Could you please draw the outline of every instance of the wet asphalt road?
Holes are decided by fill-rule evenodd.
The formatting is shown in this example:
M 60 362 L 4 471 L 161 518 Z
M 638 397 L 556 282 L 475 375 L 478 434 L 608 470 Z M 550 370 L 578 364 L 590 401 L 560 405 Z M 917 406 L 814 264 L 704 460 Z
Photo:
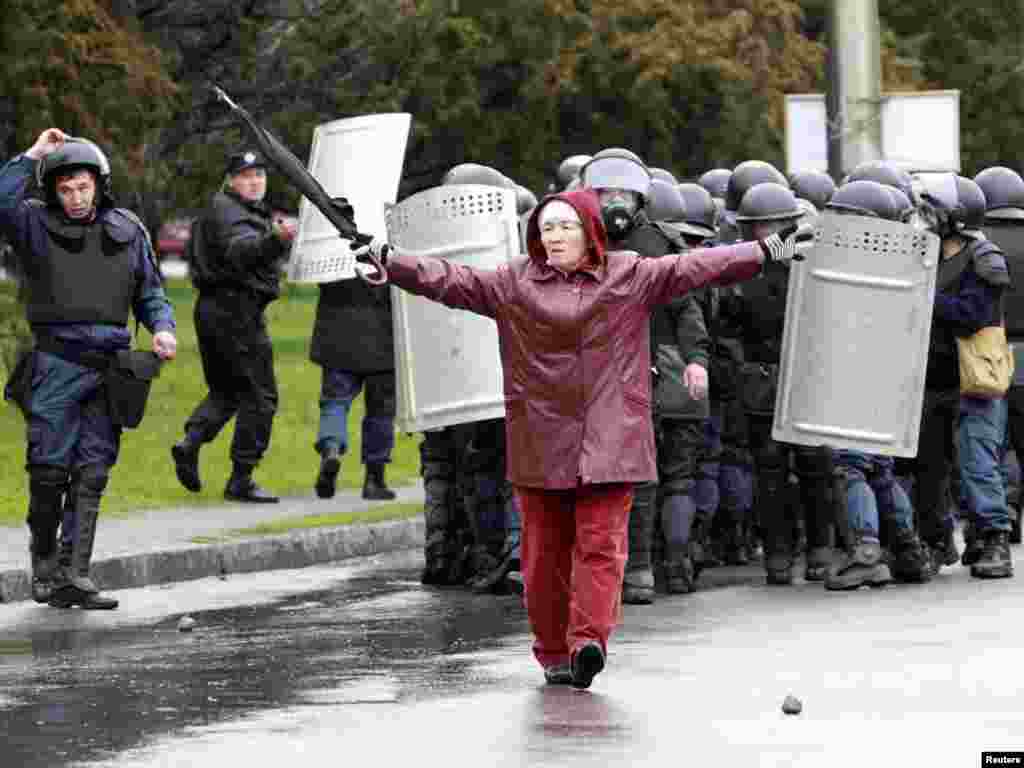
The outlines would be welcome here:
M 417 553 L 404 553 L 340 565 L 120 592 L 123 607 L 115 613 L 62 612 L 30 604 L 0 606 L 0 767 L 51 768 L 65 765 L 275 767 L 301 760 L 304 766 L 353 764 L 475 766 L 675 765 L 693 760 L 708 766 L 975 766 L 983 749 L 1024 749 L 1024 579 L 975 582 L 958 566 L 925 587 L 899 586 L 876 592 L 828 595 L 819 585 L 731 587 L 661 600 L 651 608 L 627 607 L 625 624 L 614 638 L 608 668 L 588 693 L 544 686 L 530 654 L 525 612 L 514 597 L 496 598 L 419 586 Z M 804 713 L 786 717 L 779 708 L 787 692 L 802 698 Z M 178 633 L 178 619 L 187 612 L 199 621 L 194 633 Z

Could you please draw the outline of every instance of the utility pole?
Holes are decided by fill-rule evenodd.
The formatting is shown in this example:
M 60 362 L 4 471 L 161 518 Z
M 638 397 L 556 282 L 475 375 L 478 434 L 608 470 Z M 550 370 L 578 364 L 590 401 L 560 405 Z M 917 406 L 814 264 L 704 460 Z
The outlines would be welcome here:
M 861 162 L 882 159 L 880 25 L 877 0 L 831 0 L 828 19 L 828 92 L 826 98 L 829 172 L 837 181 Z

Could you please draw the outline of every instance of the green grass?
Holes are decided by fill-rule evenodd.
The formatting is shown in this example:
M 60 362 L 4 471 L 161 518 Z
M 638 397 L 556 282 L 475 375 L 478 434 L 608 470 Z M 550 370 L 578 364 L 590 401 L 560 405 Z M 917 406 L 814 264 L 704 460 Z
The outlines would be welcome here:
M 175 307 L 178 330 L 178 359 L 166 365 L 154 384 L 141 428 L 124 432 L 118 464 L 114 467 L 104 502 L 104 514 L 127 516 L 140 510 L 191 504 L 221 504 L 223 488 L 230 471 L 229 451 L 234 422 L 229 423 L 217 440 L 203 447 L 200 463 L 204 489 L 198 494 L 189 493 L 176 482 L 169 447 L 182 436 L 184 421 L 206 392 L 193 324 L 194 291 L 186 281 L 170 281 L 166 289 Z M 275 366 L 280 398 L 270 447 L 254 477 L 270 491 L 286 495 L 306 494 L 312 489 L 320 460 L 313 447 L 319 422 L 320 368 L 309 361 L 308 352 L 318 294 L 316 286 L 287 286 L 281 299 L 271 304 L 267 311 L 268 325 L 275 349 Z M 0 416 L 0 525 L 23 525 L 27 508 L 27 476 L 25 472 L 25 424 L 17 409 L 4 402 Z M 342 463 L 339 486 L 351 488 L 361 487 L 363 476 L 360 455 L 363 396 L 354 402 L 349 421 L 349 450 Z M 418 435 L 398 434 L 387 478 L 389 485 L 402 485 L 419 478 Z M 141 328 L 135 346 L 149 349 L 150 335 Z
M 238 538 L 257 536 L 278 535 L 300 530 L 340 526 L 358 523 L 371 523 L 412 518 L 422 513 L 423 509 L 422 505 L 417 503 L 394 503 L 374 507 L 366 510 L 355 512 L 345 512 L 321 515 L 311 515 L 299 518 L 284 518 L 263 523 L 249 527 L 229 530 L 222 535 L 193 537 L 191 541 L 198 544 L 216 543 Z

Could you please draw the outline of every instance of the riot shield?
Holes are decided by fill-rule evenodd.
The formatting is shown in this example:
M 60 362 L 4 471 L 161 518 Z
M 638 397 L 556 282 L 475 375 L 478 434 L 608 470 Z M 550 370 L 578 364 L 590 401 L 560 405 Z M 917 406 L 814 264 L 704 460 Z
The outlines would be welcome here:
M 939 237 L 904 224 L 866 217 L 841 215 L 826 211 L 817 220 L 815 246 L 806 253 L 805 260 L 791 265 L 773 432 L 774 439 L 810 446 L 826 445 L 884 455 L 910 457 L 916 455 L 925 379 L 939 249 Z
M 397 426 L 404 431 L 419 431 L 473 421 L 504 417 L 503 381 L 496 325 L 492 319 L 445 306 L 394 288 L 392 292 L 397 382 Z M 449 185 L 422 191 L 387 210 L 388 243 L 400 253 L 435 257 L 481 269 L 493 269 L 519 254 L 519 237 L 515 190 L 478 185 Z
M 332 197 L 345 197 L 354 206 L 356 227 L 360 232 L 382 238 L 386 235 L 385 206 L 395 202 L 401 177 L 411 118 L 408 113 L 368 115 L 338 120 L 317 126 L 314 133 L 308 169 Z M 305 198 L 301 199 L 298 226 L 288 267 L 288 278 L 295 282 L 320 283 L 356 277 L 356 263 L 349 246 L 351 241 L 339 237 L 337 229 Z

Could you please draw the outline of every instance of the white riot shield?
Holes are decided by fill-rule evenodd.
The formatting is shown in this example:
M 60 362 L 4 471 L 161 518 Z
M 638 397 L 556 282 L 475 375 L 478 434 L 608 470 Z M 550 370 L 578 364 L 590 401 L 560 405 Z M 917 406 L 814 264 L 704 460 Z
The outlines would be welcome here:
M 317 126 L 314 133 L 308 169 L 332 197 L 344 196 L 354 206 L 356 227 L 361 232 L 382 238 L 386 236 L 385 205 L 394 203 L 401 178 L 411 119 L 407 113 L 369 115 L 338 120 Z M 297 234 L 292 247 L 288 270 L 288 278 L 295 282 L 320 283 L 356 277 L 355 260 L 351 253 L 349 240 L 340 238 L 336 229 L 317 208 L 302 197 L 300 208 Z
M 493 319 L 444 306 L 393 287 L 392 291 L 397 381 L 397 426 L 404 432 L 420 431 L 485 419 L 504 418 L 503 381 L 496 325 Z M 480 185 L 450 185 L 425 190 L 390 208 L 387 216 L 388 242 L 401 253 L 435 257 L 481 269 L 494 269 L 520 253 L 515 191 Z
M 867 217 L 847 216 L 826 212 L 818 219 L 815 247 L 807 252 L 805 260 L 791 265 L 773 432 L 774 439 L 809 446 L 825 445 L 886 455 L 910 457 L 916 454 L 923 396 L 940 240 L 934 235 L 903 224 Z

